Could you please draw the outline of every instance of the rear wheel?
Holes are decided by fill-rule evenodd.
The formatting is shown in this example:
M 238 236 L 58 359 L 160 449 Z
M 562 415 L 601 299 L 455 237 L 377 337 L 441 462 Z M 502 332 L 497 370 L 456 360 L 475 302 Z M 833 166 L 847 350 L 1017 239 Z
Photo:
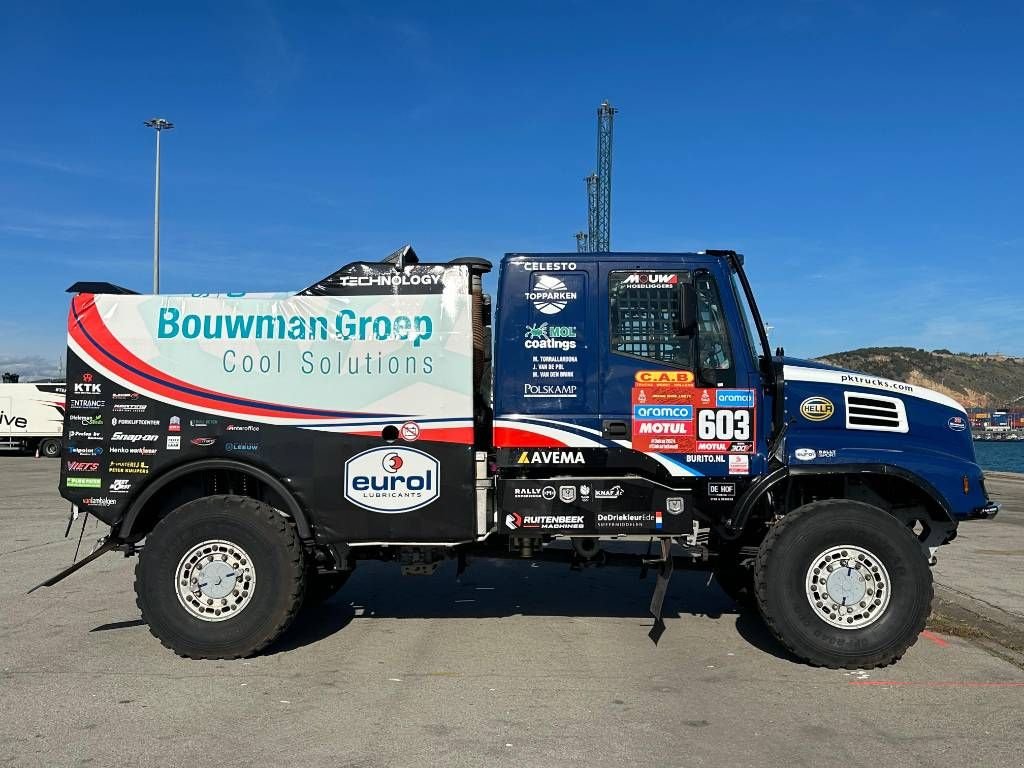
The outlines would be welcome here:
M 874 668 L 895 662 L 915 643 L 929 615 L 933 592 L 931 573 L 922 547 L 911 531 L 885 511 L 867 504 L 846 500 L 828 500 L 811 503 L 789 513 L 770 530 L 760 548 L 755 568 L 755 586 L 758 605 L 769 629 L 790 652 L 814 665 L 835 668 Z
M 61 441 L 53 438 L 46 438 L 40 442 L 38 450 L 40 455 L 49 458 L 55 458 L 59 456 L 61 452 Z
M 166 647 L 185 657 L 222 659 L 249 656 L 266 648 L 290 625 L 302 600 L 305 583 L 304 555 L 293 522 L 267 504 L 245 497 L 223 495 L 203 498 L 183 505 L 161 520 L 146 539 L 136 570 L 137 603 L 151 631 Z

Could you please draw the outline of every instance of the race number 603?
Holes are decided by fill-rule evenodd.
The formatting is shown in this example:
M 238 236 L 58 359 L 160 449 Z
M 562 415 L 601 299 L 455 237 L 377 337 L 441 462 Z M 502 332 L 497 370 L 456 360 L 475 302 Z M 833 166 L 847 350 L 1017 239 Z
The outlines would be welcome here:
M 750 420 L 751 412 L 747 410 L 739 410 L 722 409 L 714 410 L 707 409 L 699 411 L 697 429 L 699 440 L 733 440 L 742 441 L 749 440 L 751 436 L 751 424 Z

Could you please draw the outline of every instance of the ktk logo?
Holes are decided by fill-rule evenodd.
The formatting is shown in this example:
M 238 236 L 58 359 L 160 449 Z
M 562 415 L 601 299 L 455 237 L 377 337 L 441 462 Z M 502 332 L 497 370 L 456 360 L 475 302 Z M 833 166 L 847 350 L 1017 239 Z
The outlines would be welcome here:
M 74 394 L 82 394 L 97 395 L 101 394 L 101 384 L 97 383 L 86 382 L 82 383 L 74 383 Z

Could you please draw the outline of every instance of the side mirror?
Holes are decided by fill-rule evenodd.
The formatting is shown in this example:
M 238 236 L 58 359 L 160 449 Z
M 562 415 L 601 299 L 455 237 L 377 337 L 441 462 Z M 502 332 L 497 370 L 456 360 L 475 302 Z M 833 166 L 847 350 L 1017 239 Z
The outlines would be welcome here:
M 675 330 L 680 337 L 691 337 L 696 335 L 697 329 L 697 298 L 695 289 L 692 283 L 682 283 L 677 287 L 678 315 L 678 326 Z

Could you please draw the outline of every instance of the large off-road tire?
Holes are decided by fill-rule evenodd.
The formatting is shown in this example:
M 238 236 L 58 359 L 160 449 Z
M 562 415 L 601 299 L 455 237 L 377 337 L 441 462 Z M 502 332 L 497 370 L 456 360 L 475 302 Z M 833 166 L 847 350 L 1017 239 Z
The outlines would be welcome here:
M 263 502 L 242 496 L 223 495 L 207 497 L 184 504 L 159 522 L 146 538 L 136 569 L 136 601 L 151 632 L 160 642 L 180 655 L 191 658 L 228 659 L 254 655 L 268 646 L 291 624 L 302 602 L 306 574 L 303 550 L 292 521 Z
M 897 661 L 916 641 L 928 618 L 933 595 L 932 578 L 925 553 L 912 531 L 882 509 L 860 502 L 845 500 L 823 500 L 793 510 L 773 526 L 762 543 L 755 567 L 755 587 L 759 608 L 770 631 L 791 653 L 813 665 L 832 668 L 865 669 L 884 666 Z
M 41 441 L 38 446 L 39 455 L 48 458 L 56 458 L 60 456 L 62 447 L 61 440 L 54 438 L 46 438 Z

